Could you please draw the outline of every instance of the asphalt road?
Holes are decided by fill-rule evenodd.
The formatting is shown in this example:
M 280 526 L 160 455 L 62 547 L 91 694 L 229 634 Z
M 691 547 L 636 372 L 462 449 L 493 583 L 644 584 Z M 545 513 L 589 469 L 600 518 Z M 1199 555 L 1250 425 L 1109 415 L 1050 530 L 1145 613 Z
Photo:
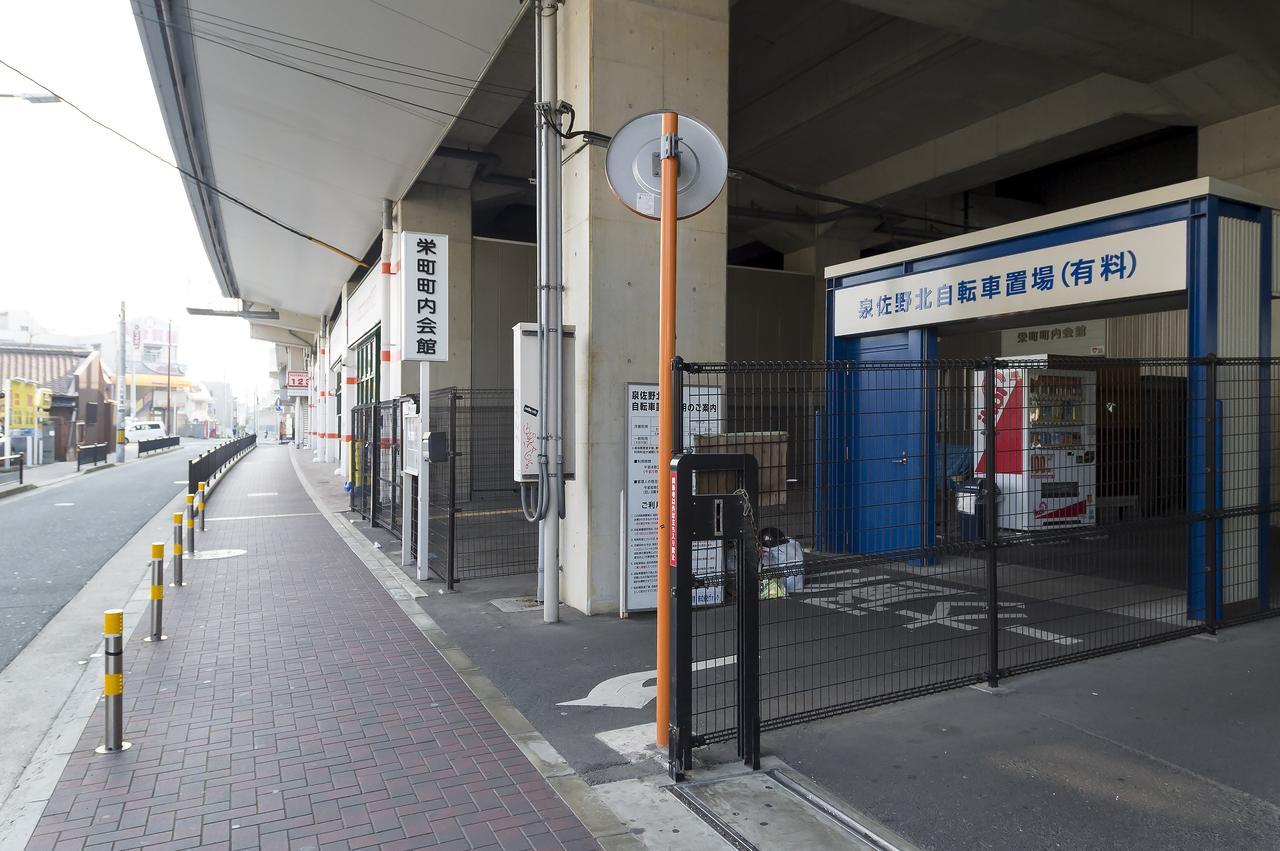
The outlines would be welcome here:
M 178 450 L 70 479 L 0 500 L 0 667 L 1 671 L 113 555 L 184 486 L 175 482 L 186 477 L 187 461 L 212 443 L 185 440 Z

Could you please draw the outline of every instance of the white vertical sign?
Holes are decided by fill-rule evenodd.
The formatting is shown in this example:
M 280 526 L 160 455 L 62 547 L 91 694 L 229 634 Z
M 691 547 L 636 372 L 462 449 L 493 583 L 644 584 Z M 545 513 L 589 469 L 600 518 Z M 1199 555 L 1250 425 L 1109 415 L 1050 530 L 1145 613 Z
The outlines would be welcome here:
M 404 343 L 401 357 L 407 361 L 448 361 L 449 306 L 448 295 L 449 271 L 448 235 L 405 231 L 400 236 L 401 255 L 400 259 L 404 301 L 402 337 Z

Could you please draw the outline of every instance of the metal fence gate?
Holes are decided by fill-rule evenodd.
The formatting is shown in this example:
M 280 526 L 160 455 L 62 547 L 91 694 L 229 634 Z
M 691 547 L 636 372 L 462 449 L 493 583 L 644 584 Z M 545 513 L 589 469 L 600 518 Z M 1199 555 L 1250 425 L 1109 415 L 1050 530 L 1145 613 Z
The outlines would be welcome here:
M 747 543 L 695 541 L 689 576 L 676 575 L 677 607 L 689 610 L 687 634 L 672 636 L 672 715 L 672 773 L 687 765 L 690 748 L 824 717 L 1190 634 L 1273 614 L 1280 601 L 1280 583 L 1273 583 L 1280 519 L 1270 486 L 1280 431 L 1280 406 L 1274 405 L 1278 361 L 1235 359 L 1128 360 L 1053 357 L 1027 360 L 676 364 L 675 387 L 685 406 L 712 411 L 680 437 L 684 454 L 716 456 L 750 455 L 758 465 L 758 493 Z M 742 501 L 723 475 L 701 474 L 676 499 L 718 494 Z M 680 548 L 696 527 L 676 522 Z M 759 576 L 743 576 L 738 565 L 758 563 Z M 756 547 L 754 560 L 741 558 L 741 546 Z M 754 614 L 742 616 L 747 596 Z
M 402 468 L 403 464 L 402 445 L 403 405 L 415 403 L 412 397 L 403 398 L 356 406 L 352 410 L 351 434 L 352 438 L 350 481 L 353 485 L 349 496 L 350 508 L 373 525 L 388 530 L 396 539 L 401 538 L 404 501 Z
M 461 580 L 529 573 L 537 571 L 537 527 L 525 519 L 513 475 L 514 393 L 510 390 L 486 390 L 451 387 L 431 392 L 428 431 L 449 433 L 449 461 L 431 465 L 429 486 L 428 565 L 432 572 L 450 584 Z

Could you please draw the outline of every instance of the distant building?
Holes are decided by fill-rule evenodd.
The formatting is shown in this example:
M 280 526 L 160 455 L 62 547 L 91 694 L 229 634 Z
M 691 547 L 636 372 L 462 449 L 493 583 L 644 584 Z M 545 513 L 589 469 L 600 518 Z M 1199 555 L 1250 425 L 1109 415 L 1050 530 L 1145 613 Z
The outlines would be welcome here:
M 53 332 L 39 324 L 30 312 L 18 309 L 0 310 L 0 343 L 19 343 L 29 345 L 73 346 L 85 344 L 86 340 L 82 338 Z
M 44 449 L 46 461 L 73 459 L 76 446 L 101 443 L 114 447 L 116 410 L 113 400 L 113 376 L 106 370 L 99 352 L 94 348 L 0 342 L 0 398 L 5 394 L 9 378 L 24 378 L 53 391 L 52 403 L 43 430 L 47 437 Z M 24 439 L 21 451 L 27 451 Z
M 236 416 L 236 404 L 230 383 L 222 381 L 204 382 L 210 396 L 208 407 L 209 416 L 214 425 L 214 435 L 219 437 L 231 435 L 237 423 Z
M 126 416 L 131 419 L 163 421 L 178 434 L 189 434 L 187 427 L 192 421 L 188 411 L 192 382 L 186 375 L 186 368 L 179 356 L 177 331 L 171 331 L 169 320 L 143 316 L 126 320 L 125 358 Z M 100 348 L 105 363 L 113 367 L 119 362 L 119 336 L 117 331 L 86 337 Z M 199 402 L 190 409 L 202 425 L 205 417 Z

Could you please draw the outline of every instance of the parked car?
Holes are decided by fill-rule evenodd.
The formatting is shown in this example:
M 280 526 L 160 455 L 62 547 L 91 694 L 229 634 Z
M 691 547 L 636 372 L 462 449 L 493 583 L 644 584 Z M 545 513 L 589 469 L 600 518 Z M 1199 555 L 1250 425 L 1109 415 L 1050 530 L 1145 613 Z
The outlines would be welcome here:
M 168 436 L 162 422 L 148 421 L 146 422 L 136 422 L 126 425 L 124 433 L 126 443 L 161 438 Z

